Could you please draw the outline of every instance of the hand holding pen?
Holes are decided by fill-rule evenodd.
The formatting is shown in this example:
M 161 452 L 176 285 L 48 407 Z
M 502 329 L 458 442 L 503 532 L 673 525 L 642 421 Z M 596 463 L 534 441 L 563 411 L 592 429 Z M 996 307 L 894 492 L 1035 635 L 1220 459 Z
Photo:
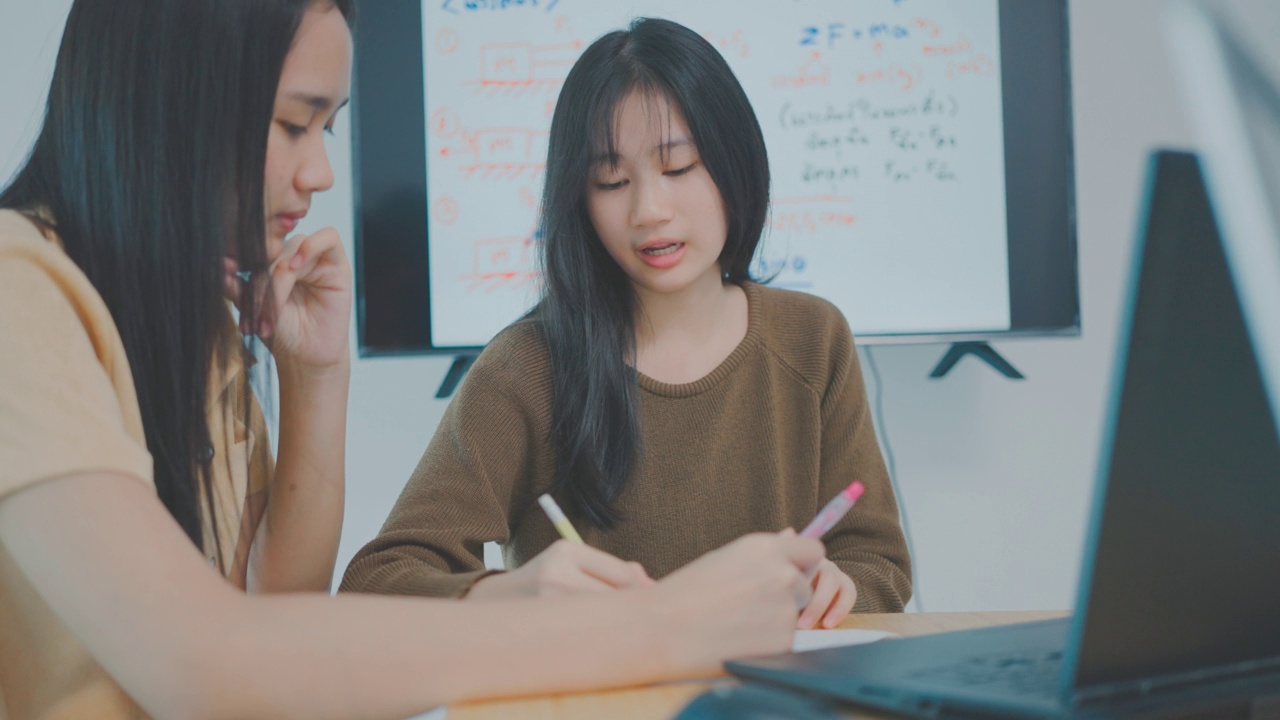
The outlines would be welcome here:
M 813 595 L 807 606 L 798 617 L 796 627 L 800 629 L 812 629 L 821 621 L 822 628 L 834 628 L 845 618 L 855 604 L 857 595 L 856 586 L 852 579 L 830 560 L 823 559 L 812 582 Z M 811 522 L 800 533 L 801 537 L 821 538 L 848 512 L 865 491 L 865 485 L 855 480 L 822 508 Z
M 772 653 L 791 645 L 791 631 L 777 623 L 780 605 L 792 612 L 811 606 L 823 562 L 821 544 L 810 538 L 798 537 L 792 529 L 778 533 L 752 533 L 707 553 L 673 573 L 653 587 L 639 592 L 657 592 L 683 597 L 662 614 L 667 617 L 677 608 L 685 615 L 702 616 L 692 625 L 696 630 L 714 637 L 730 637 L 737 645 L 729 657 Z M 582 539 L 553 498 L 545 494 L 537 500 L 563 539 L 552 546 L 585 547 Z M 703 653 L 709 645 L 704 641 L 690 636 L 691 648 Z M 846 609 L 833 622 L 840 622 Z M 718 668 L 719 660 L 708 663 Z
M 811 581 L 812 592 L 797 620 L 797 629 L 812 629 L 821 619 L 822 627 L 832 628 L 839 624 L 850 611 L 856 601 L 857 591 L 853 580 L 831 561 L 824 558 L 815 566 Z M 825 505 L 799 536 L 817 540 L 831 529 L 852 507 L 865 491 L 865 485 L 855 480 L 839 494 Z M 538 502 L 554 526 L 567 543 L 557 543 L 538 557 L 546 556 L 559 544 L 583 546 L 583 540 L 553 498 L 545 494 L 539 497 Z
M 625 561 L 603 551 L 586 545 L 561 510 L 547 494 L 538 500 L 564 539 L 554 543 L 516 570 L 487 576 L 476 582 L 467 594 L 466 598 L 485 598 L 531 596 L 554 596 L 578 593 L 644 587 L 655 583 L 638 563 Z

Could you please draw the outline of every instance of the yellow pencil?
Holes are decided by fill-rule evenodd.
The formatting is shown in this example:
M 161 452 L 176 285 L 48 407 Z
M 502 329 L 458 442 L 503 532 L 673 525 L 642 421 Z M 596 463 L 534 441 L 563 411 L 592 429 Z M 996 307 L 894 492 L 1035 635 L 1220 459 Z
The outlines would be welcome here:
M 537 499 L 540 505 L 562 537 L 567 540 L 581 544 L 584 542 L 554 499 L 548 494 L 543 494 Z

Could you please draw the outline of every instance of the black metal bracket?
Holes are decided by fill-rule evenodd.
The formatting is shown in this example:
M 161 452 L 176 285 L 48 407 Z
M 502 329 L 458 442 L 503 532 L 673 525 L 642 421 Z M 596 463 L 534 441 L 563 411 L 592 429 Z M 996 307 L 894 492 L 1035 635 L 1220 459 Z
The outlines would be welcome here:
M 952 345 L 930 374 L 929 378 L 943 378 L 963 356 L 970 354 L 974 355 L 988 364 L 1004 376 L 1011 379 L 1024 379 L 1023 375 L 1011 364 L 985 342 L 959 342 Z
M 450 397 L 476 359 L 477 355 L 456 355 L 435 396 L 439 399 Z

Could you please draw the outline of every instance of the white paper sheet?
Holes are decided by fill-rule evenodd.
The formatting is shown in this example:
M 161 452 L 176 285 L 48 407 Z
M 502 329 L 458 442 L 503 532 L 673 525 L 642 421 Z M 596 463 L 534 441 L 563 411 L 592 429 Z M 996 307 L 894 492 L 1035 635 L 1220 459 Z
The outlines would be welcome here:
M 793 641 L 793 652 L 799 652 L 823 648 L 863 644 L 877 641 L 886 638 L 896 638 L 896 634 L 884 631 L 861 629 L 832 629 L 828 630 L 796 630 Z

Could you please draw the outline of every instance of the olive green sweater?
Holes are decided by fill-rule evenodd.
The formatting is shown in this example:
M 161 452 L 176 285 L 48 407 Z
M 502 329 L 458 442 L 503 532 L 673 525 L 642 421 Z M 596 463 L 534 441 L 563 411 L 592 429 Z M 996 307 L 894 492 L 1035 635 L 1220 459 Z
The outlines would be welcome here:
M 562 495 L 557 499 L 588 544 L 627 560 L 636 560 L 657 579 L 745 533 L 804 527 L 822 506 L 856 478 L 867 486 L 862 499 L 824 539 L 830 559 L 854 580 L 858 591 L 856 612 L 900 611 L 911 594 L 910 564 L 891 487 L 879 450 L 852 335 L 842 314 L 830 303 L 811 295 L 747 284 L 749 323 L 745 339 L 716 369 L 698 381 L 674 386 L 639 375 L 641 453 L 617 505 L 624 519 L 608 532 L 588 525 Z M 533 321 L 522 321 L 502 331 L 477 358 L 378 537 L 360 550 L 346 571 L 340 590 L 459 597 L 484 573 L 482 544 L 490 540 L 501 544 L 508 569 L 528 561 L 559 537 L 535 499 L 550 487 L 555 461 L 549 433 L 552 384 L 547 350 Z

